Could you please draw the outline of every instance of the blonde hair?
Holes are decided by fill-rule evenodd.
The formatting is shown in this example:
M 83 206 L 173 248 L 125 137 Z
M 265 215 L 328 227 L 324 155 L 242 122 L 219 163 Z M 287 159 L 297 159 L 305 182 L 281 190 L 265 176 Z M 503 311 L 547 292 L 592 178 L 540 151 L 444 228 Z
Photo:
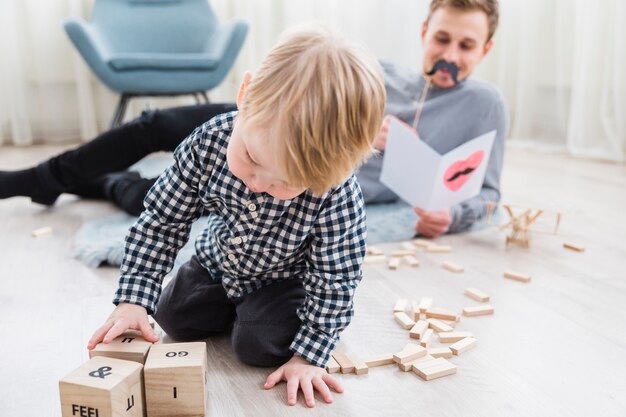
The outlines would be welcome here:
M 432 15 L 437 9 L 442 8 L 451 7 L 463 11 L 469 11 L 478 10 L 482 11 L 487 15 L 488 21 L 488 34 L 487 41 L 491 40 L 497 29 L 499 20 L 499 4 L 498 0 L 432 0 L 430 4 L 430 10 L 426 22 L 428 23 Z
M 269 127 L 272 134 L 284 142 L 279 157 L 283 162 L 290 186 L 307 188 L 317 195 L 325 193 L 332 187 L 341 183 L 374 151 L 373 142 L 382 122 L 386 97 L 381 69 L 376 60 L 363 49 L 355 47 L 321 29 L 311 29 L 285 35 L 263 61 L 245 91 L 239 114 L 246 122 L 257 127 Z

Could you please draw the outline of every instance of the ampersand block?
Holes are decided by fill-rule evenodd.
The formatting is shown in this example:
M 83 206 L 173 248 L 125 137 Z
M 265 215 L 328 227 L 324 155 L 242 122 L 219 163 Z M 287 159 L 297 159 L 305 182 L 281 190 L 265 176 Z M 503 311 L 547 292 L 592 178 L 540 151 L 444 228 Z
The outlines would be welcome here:
M 133 361 L 144 364 L 149 350 L 153 343 L 146 340 L 142 337 L 141 332 L 133 330 L 128 330 L 107 344 L 100 342 L 94 349 L 90 351 L 90 357 L 103 356 L 115 358 L 124 360 Z
M 150 350 L 145 364 L 144 371 L 147 413 L 150 417 L 167 416 L 204 416 L 206 407 L 206 379 L 207 363 L 206 344 L 202 342 L 186 343 L 154 344 Z
M 141 372 L 143 366 L 139 363 L 104 357 L 94 357 L 60 380 L 59 384 L 62 413 L 62 417 L 144 417 L 144 403 Z

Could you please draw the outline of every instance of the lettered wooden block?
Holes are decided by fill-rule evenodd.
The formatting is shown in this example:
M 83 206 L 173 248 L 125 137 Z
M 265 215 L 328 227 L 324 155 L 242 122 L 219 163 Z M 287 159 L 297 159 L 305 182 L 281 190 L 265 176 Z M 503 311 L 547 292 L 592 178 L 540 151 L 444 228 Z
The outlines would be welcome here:
M 439 333 L 439 339 L 441 343 L 453 343 L 468 337 L 473 337 L 473 333 L 466 331 L 456 331 L 452 332 L 445 332 Z
M 428 324 L 429 322 L 429 327 L 433 329 L 439 333 L 444 332 L 451 332 L 455 329 L 449 325 L 440 320 L 436 319 L 427 319 Z
M 330 356 L 327 362 L 326 367 L 327 371 L 329 374 L 336 373 L 340 371 L 340 367 L 336 360 L 331 356 Z
M 414 364 L 412 368 L 415 373 L 425 380 L 430 380 L 457 373 L 457 367 L 453 364 L 443 358 L 437 358 L 437 359 L 430 361 L 418 363 Z
M 206 405 L 206 379 L 207 363 L 206 342 L 192 342 L 188 343 L 154 344 L 149 352 L 144 369 L 147 414 L 151 417 L 164 416 L 204 416 Z
M 426 349 L 421 346 L 416 344 L 410 343 L 405 346 L 403 350 L 395 354 L 394 354 L 393 358 L 396 363 L 403 364 L 411 361 L 418 358 L 426 355 Z
M 457 321 L 459 317 L 456 313 L 444 309 L 438 308 L 431 309 L 433 308 L 426 310 L 426 317 L 429 318 L 441 319 L 446 320 Z
M 347 355 L 348 357 L 354 365 L 354 371 L 356 375 L 360 375 L 367 374 L 368 372 L 368 366 L 357 354 L 353 353 L 348 353 Z
M 450 350 L 454 353 L 453 354 L 458 356 L 462 353 L 475 347 L 477 343 L 477 339 L 473 337 L 466 337 L 455 343 L 450 346 Z
M 423 320 L 419 320 L 410 330 L 409 334 L 410 338 L 421 339 L 423 335 L 426 331 L 428 328 L 429 324 L 427 321 Z
M 132 361 L 144 364 L 149 350 L 153 343 L 146 340 L 142 337 L 141 332 L 133 330 L 128 330 L 107 344 L 100 342 L 94 349 L 89 352 L 90 357 L 103 356 Z
M 433 333 L 433 329 L 430 329 L 430 328 L 426 330 L 420 339 L 420 345 L 425 348 L 428 347 L 429 342 L 434 332 Z
M 354 364 L 345 352 L 336 352 L 332 354 L 332 355 L 340 366 L 341 372 L 343 374 L 348 374 L 354 372 L 355 368 Z
M 447 270 L 457 273 L 461 273 L 465 270 L 464 269 L 463 267 L 455 263 L 448 261 L 446 261 L 442 263 L 442 267 Z
M 446 358 L 450 358 L 454 355 L 453 354 L 449 347 L 439 347 L 435 348 L 431 348 L 427 349 L 427 354 L 435 358 L 440 358 L 438 357 Z
M 142 365 L 136 362 L 127 361 L 106 357 L 94 357 L 61 379 L 59 385 L 62 413 L 62 417 L 143 417 L 143 393 L 141 375 Z
M 410 318 L 405 312 L 395 312 L 394 315 L 395 320 L 406 330 L 410 329 L 415 325 L 415 321 Z
M 479 302 L 487 302 L 490 300 L 490 296 L 483 292 L 475 288 L 469 288 L 465 289 L 464 294 L 473 299 Z
M 368 356 L 362 359 L 369 368 L 386 365 L 394 363 L 393 354 L 382 354 Z
M 481 306 L 476 306 L 463 308 L 463 315 L 470 317 L 477 316 L 486 315 L 490 315 L 494 314 L 494 308 L 490 305 L 479 305 Z
M 512 271 L 505 271 L 504 273 L 504 277 L 510 279 L 526 283 L 530 282 L 532 276 Z

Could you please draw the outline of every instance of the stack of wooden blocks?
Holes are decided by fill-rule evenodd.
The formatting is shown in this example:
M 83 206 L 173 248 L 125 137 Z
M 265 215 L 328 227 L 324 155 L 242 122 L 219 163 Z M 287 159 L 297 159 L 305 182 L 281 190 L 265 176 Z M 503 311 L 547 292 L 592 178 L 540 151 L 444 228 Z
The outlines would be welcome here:
M 206 405 L 206 375 L 207 367 L 206 346 L 205 342 L 161 344 L 154 344 L 144 339 L 139 332 L 129 330 L 108 344 L 101 343 L 90 353 L 91 359 L 61 379 L 59 383 L 63 417 L 102 417 L 125 416 L 133 417 L 182 416 L 204 416 Z

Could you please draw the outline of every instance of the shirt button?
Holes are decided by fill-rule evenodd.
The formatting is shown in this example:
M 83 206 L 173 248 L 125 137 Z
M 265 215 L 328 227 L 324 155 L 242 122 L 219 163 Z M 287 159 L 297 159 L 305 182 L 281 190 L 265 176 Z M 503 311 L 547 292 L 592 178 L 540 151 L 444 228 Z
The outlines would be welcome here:
M 255 204 L 253 203 L 249 203 L 247 207 L 249 211 L 253 212 L 256 211 L 257 208 Z
M 236 260 L 236 256 L 234 254 L 230 254 L 229 253 L 228 258 L 230 261 L 234 261 Z
M 231 243 L 235 245 L 237 245 L 241 244 L 243 240 L 242 239 L 241 237 L 235 237 L 231 239 Z

